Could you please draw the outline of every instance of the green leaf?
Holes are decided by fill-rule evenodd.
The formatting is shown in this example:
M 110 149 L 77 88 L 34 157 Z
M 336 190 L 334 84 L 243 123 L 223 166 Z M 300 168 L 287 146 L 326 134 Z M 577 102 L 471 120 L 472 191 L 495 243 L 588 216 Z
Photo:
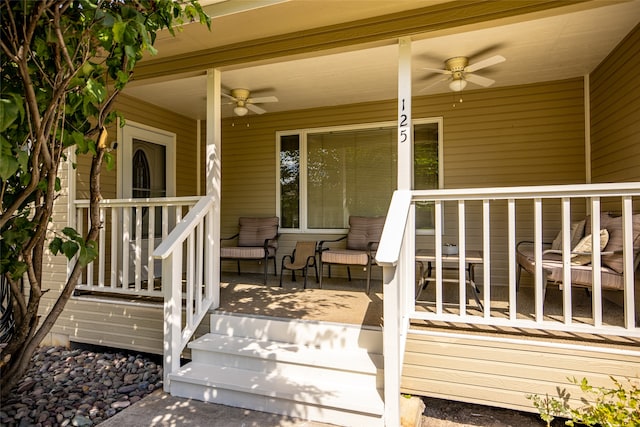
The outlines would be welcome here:
M 0 179 L 6 181 L 16 173 L 19 168 L 19 163 L 14 157 L 2 155 L 0 157 Z
M 79 246 L 76 242 L 70 241 L 66 241 L 62 243 L 61 248 L 62 252 L 63 252 L 67 259 L 71 259 L 78 252 Z
M 98 254 L 96 247 L 97 245 L 95 241 L 88 241 L 85 245 L 81 245 L 80 252 L 78 260 L 81 265 L 85 266 L 92 262 L 96 258 Z
M 49 245 L 49 249 L 53 255 L 57 255 L 61 250 L 62 246 L 62 240 L 60 237 L 56 237 L 51 240 L 51 241 Z
M 105 163 L 106 167 L 108 171 L 112 171 L 114 169 L 115 165 L 115 161 L 114 156 L 110 153 L 105 153 L 103 159 Z
M 122 43 L 127 25 L 124 22 L 120 21 L 116 21 L 115 23 L 114 21 L 112 28 L 113 40 L 117 43 Z
M 91 96 L 96 103 L 101 103 L 105 100 L 106 96 L 106 90 L 104 85 L 97 81 L 93 79 L 88 79 L 86 83 L 85 89 L 85 93 Z
M 20 108 L 16 102 L 6 98 L 2 98 L 0 101 L 0 131 L 3 132 L 13 124 L 19 116 L 20 112 Z

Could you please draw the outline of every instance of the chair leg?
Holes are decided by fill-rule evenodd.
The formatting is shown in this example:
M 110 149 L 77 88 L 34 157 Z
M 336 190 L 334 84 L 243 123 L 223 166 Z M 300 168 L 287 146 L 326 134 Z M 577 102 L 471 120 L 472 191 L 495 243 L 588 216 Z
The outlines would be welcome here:
M 368 295 L 370 291 L 371 272 L 371 268 L 372 262 L 371 264 L 371 259 L 369 259 L 367 267 L 367 275 L 366 294 Z
M 276 260 L 274 255 L 273 259 L 274 267 L 274 276 L 277 277 L 277 273 Z
M 307 267 L 305 267 L 302 269 L 302 273 L 304 277 L 304 282 L 303 289 L 306 289 L 307 283 Z
M 347 266 L 348 280 L 349 281 L 351 281 L 351 279 L 350 266 Z
M 283 257 L 281 265 L 280 276 L 279 288 L 280 287 L 282 287 L 282 277 L 285 269 L 284 268 L 284 257 Z
M 314 262 L 313 266 L 315 271 L 316 283 L 320 282 L 319 281 L 318 271 L 317 264 Z
M 321 257 L 320 259 L 319 268 L 320 272 L 319 279 L 319 289 L 322 289 L 323 273 L 323 263 Z
M 521 272 L 522 268 L 519 264 L 517 268 L 516 281 L 516 291 L 519 291 L 519 285 L 520 284 Z
M 238 258 L 237 263 L 237 267 L 238 275 L 240 275 L 241 274 L 240 269 L 240 261 Z
M 264 263 L 264 283 L 266 286 L 267 282 L 268 266 L 268 258 L 269 257 L 265 256 Z

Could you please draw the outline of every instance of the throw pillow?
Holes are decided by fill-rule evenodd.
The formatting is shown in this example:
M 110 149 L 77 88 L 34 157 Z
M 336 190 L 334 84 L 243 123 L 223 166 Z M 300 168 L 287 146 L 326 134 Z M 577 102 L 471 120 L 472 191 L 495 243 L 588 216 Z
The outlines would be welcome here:
M 592 258 L 591 254 L 593 246 L 593 240 L 592 233 L 586 236 L 573 248 L 572 252 L 574 252 L 571 257 L 571 261 L 573 265 L 585 265 L 590 263 Z M 600 252 L 604 249 L 608 242 L 609 238 L 609 232 L 605 229 L 600 229 Z
M 583 237 L 585 229 L 586 219 L 571 223 L 570 236 L 570 240 L 571 242 L 570 247 L 573 248 L 577 245 L 581 238 Z M 553 241 L 551 249 L 556 250 L 562 250 L 562 229 Z

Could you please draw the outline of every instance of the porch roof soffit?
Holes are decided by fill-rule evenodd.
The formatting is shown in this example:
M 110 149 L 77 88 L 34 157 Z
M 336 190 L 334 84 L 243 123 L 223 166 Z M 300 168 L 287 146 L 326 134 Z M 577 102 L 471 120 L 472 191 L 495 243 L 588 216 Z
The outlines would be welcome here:
M 225 45 L 203 50 L 188 52 L 168 57 L 142 60 L 136 69 L 135 80 L 153 79 L 171 75 L 187 73 L 196 73 L 208 68 L 231 68 L 235 65 L 246 64 L 268 63 L 284 57 L 305 57 L 319 51 L 348 51 L 350 46 L 369 47 L 387 45 L 395 42 L 397 38 L 406 36 L 422 39 L 445 34 L 457 28 L 474 26 L 478 28 L 499 20 L 503 23 L 508 22 L 515 22 L 523 16 L 534 14 L 538 16 L 572 12 L 602 5 L 595 0 L 568 0 L 560 2 L 553 0 L 486 1 L 464 0 L 443 3 L 428 7 L 339 24 Z

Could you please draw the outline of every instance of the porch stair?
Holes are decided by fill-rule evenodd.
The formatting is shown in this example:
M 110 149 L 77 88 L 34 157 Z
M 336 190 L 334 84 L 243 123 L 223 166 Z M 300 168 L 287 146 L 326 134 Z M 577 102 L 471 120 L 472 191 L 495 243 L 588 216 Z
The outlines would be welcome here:
M 171 395 L 278 414 L 343 426 L 383 426 L 384 405 L 382 397 L 382 330 L 353 325 L 323 322 L 241 315 L 215 312 L 211 317 L 211 332 L 189 343 L 192 359 L 177 372 L 169 376 Z

